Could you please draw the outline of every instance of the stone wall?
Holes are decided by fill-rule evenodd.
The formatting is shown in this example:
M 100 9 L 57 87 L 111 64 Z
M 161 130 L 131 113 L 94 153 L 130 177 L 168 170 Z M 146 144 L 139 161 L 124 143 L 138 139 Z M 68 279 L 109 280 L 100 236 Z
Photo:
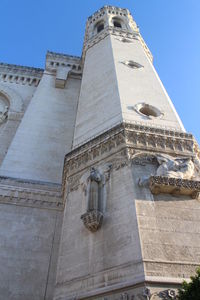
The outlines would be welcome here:
M 11 143 L 13 138 L 26 110 L 29 103 L 34 93 L 42 75 L 43 70 L 4 64 L 0 64 L 0 98 L 5 101 L 8 106 L 8 112 L 6 118 L 4 122 L 0 124 L 0 136 L 1 140 L 0 155 L 0 165 L 3 160 Z
M 18 206 L 6 204 L 0 204 L 0 224 L 1 228 L 0 241 L 0 263 L 1 267 L 0 286 L 0 299 L 3 300 L 8 299 L 19 300 L 35 299 L 33 300 L 52 299 L 52 293 L 55 277 L 57 252 L 62 216 L 62 212 L 35 208 Z
M 144 272 L 141 260 L 141 252 L 139 239 L 135 206 L 132 196 L 133 190 L 130 169 L 125 167 L 121 169 L 111 171 L 110 178 L 107 182 L 106 191 L 106 199 L 104 217 L 102 228 L 94 234 L 85 228 L 80 216 L 85 213 L 87 208 L 87 202 L 81 184 L 75 190 L 70 192 L 67 197 L 63 223 L 58 265 L 56 285 L 56 290 L 54 299 L 71 299 L 75 295 L 86 298 L 94 293 L 98 294 L 104 290 L 113 290 L 119 288 L 128 281 L 137 282 L 144 279 Z M 79 176 L 84 178 L 86 170 Z

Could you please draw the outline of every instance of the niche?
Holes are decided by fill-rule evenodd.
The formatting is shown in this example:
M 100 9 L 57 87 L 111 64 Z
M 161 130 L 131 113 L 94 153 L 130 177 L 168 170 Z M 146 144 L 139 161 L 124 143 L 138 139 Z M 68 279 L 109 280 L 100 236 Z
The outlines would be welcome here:
M 122 28 L 122 21 L 118 18 L 114 18 L 112 19 L 113 25 L 115 28 Z
M 104 30 L 104 23 L 102 22 L 98 23 L 97 22 L 96 29 L 97 33 L 99 33 Z

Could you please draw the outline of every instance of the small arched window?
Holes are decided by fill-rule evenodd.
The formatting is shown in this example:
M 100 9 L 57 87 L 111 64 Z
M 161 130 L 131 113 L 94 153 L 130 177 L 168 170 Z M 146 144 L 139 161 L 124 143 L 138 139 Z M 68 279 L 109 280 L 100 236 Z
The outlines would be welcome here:
M 113 21 L 114 27 L 121 28 L 122 28 L 122 26 L 120 22 L 115 20 Z
M 104 24 L 102 23 L 98 24 L 97 24 L 96 28 L 97 26 L 97 33 L 101 32 L 104 28 Z

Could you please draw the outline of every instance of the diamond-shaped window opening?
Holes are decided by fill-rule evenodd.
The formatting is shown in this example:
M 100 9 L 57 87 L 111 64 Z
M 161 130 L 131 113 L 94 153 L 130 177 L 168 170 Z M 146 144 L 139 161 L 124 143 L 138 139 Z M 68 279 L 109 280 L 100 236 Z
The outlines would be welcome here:
M 143 68 L 144 66 L 136 62 L 131 60 L 127 60 L 127 61 L 122 62 L 123 64 L 133 69 Z

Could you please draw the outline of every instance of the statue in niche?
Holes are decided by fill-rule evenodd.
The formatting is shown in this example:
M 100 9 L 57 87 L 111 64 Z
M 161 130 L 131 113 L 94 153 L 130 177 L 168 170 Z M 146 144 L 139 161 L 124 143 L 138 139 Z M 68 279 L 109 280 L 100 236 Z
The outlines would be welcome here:
M 103 206 L 105 201 L 106 195 L 105 185 L 108 180 L 109 180 L 110 176 L 111 164 L 106 164 L 97 168 L 92 167 L 88 177 L 88 173 L 84 174 L 82 177 L 82 183 L 81 183 L 84 194 L 87 198 L 87 211 L 81 217 L 82 220 L 86 228 L 92 232 L 96 232 L 101 226 L 103 221 Z
M 102 202 L 102 187 L 103 189 L 102 180 L 102 176 L 98 170 L 94 168 L 91 168 L 90 174 L 87 180 L 87 185 L 89 185 L 88 188 L 84 187 L 86 196 L 87 194 L 88 201 L 87 208 L 87 212 L 81 216 L 81 218 L 86 228 L 92 232 L 95 232 L 100 228 L 103 221 Z
M 160 176 L 177 178 L 186 179 L 191 179 L 194 175 L 195 168 L 192 159 L 187 157 L 182 157 L 174 158 L 167 156 L 163 156 L 161 155 L 156 157 L 159 164 L 159 168 L 158 166 L 156 173 L 156 176 Z
M 95 168 L 92 168 L 90 173 L 89 180 L 89 184 L 90 184 L 89 188 L 88 207 L 88 211 L 97 210 L 101 210 L 101 184 L 102 180 L 101 175 Z

